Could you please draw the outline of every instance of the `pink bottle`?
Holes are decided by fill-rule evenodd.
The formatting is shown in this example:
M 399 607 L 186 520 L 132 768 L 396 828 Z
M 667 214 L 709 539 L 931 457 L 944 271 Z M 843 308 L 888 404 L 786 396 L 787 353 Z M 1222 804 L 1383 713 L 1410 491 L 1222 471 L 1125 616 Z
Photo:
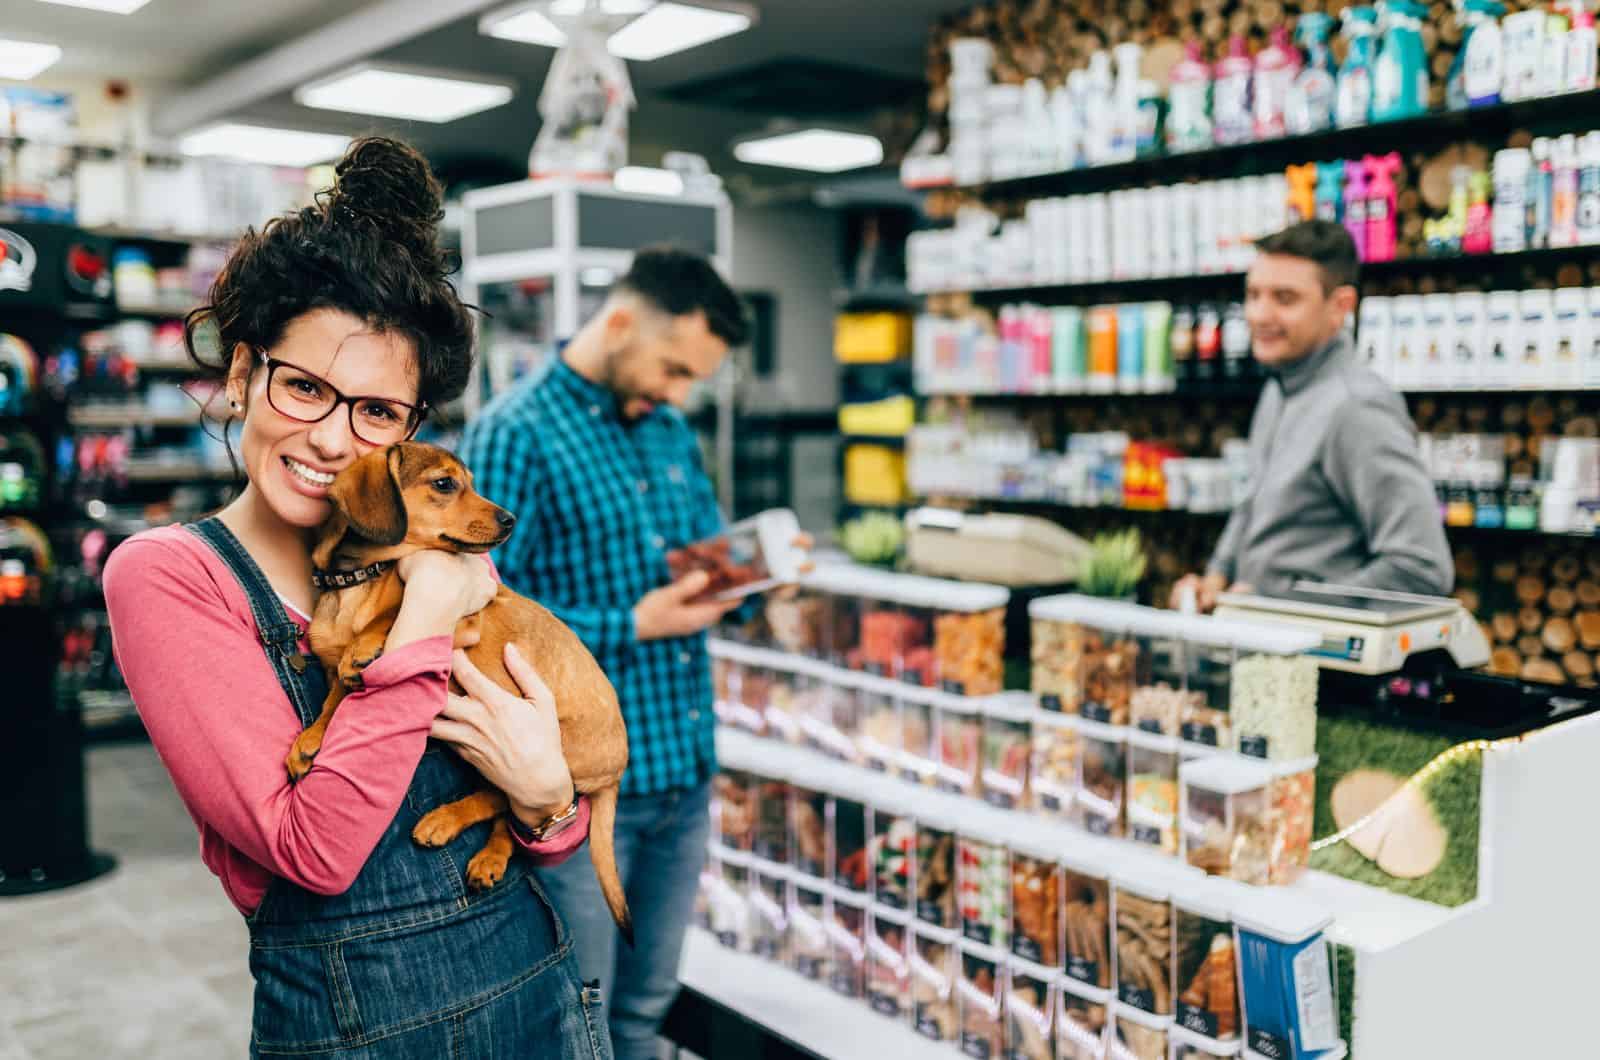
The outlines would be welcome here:
M 1362 161 L 1350 160 L 1345 162 L 1344 209 L 1343 222 L 1356 246 L 1359 261 L 1369 261 L 1367 248 L 1368 234 L 1367 218 L 1368 198 L 1367 169 Z
M 1397 151 L 1379 156 L 1366 156 L 1363 160 L 1368 182 L 1366 191 L 1367 213 L 1366 219 L 1367 237 L 1365 261 L 1375 262 L 1394 260 L 1396 247 L 1396 217 L 1397 193 L 1393 180 L 1403 163 Z
M 1302 65 L 1300 52 L 1291 44 L 1288 26 L 1280 24 L 1272 29 L 1269 45 L 1256 56 L 1253 92 L 1254 137 L 1258 140 L 1280 137 L 1286 134 L 1286 113 L 1289 95 Z

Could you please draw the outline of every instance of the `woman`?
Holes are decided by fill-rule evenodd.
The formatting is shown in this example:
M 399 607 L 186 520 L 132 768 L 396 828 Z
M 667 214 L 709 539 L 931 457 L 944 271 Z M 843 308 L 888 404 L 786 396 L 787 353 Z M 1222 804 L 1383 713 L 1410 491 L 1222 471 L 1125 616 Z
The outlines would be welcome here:
M 317 203 L 245 235 L 185 331 L 190 354 L 223 379 L 248 483 L 235 501 L 202 523 L 144 531 L 114 551 L 104 581 L 117 658 L 151 739 L 200 831 L 202 857 L 249 923 L 255 992 L 251 1055 L 387 1058 L 605 1057 L 610 1049 L 589 1011 L 598 1002 L 577 978 L 569 940 L 528 867 L 561 861 L 584 841 L 588 803 L 574 798 L 550 692 L 509 648 L 506 663 L 528 699 L 503 692 L 450 647 L 453 629 L 495 595 L 494 569 L 481 558 L 426 550 L 400 562 L 405 599 L 382 656 L 364 673 L 364 688 L 344 700 L 310 772 L 291 786 L 283 762 L 293 738 L 318 715 L 327 685 L 304 637 L 315 602 L 311 549 L 333 475 L 370 450 L 412 436 L 426 411 L 462 393 L 470 371 L 472 328 L 437 243 L 441 191 L 419 154 L 394 140 L 368 139 L 354 143 L 336 169 L 338 184 Z M 422 813 L 477 788 L 478 772 L 511 796 L 521 849 L 500 885 L 479 894 L 464 886 L 466 863 L 483 843 L 489 825 L 473 827 L 442 851 L 423 849 L 409 835 Z M 451 672 L 469 695 L 447 694 Z

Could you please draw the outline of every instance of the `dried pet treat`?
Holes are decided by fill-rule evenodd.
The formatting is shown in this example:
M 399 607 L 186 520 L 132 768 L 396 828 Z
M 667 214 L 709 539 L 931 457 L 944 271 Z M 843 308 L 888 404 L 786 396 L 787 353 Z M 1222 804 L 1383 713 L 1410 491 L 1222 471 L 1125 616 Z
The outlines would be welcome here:
M 937 736 L 940 752 L 937 780 L 939 788 L 958 794 L 974 795 L 978 793 L 981 762 L 982 721 L 973 703 L 949 697 L 937 708 Z
M 724 846 L 737 851 L 752 850 L 756 815 L 755 779 L 750 774 L 734 771 L 723 771 L 717 775 L 714 786 L 721 840 Z
M 1254 757 L 1288 760 L 1307 758 L 1315 753 L 1318 675 L 1317 663 L 1308 656 L 1285 656 L 1257 654 L 1242 657 L 1233 665 L 1231 714 L 1240 752 Z
M 909 698 L 900 700 L 900 712 L 902 731 L 902 749 L 899 772 L 901 778 L 918 783 L 931 784 L 935 781 L 939 759 L 939 749 L 935 741 L 935 716 L 933 706 L 927 702 Z
M 903 744 L 899 709 L 895 700 L 881 690 L 862 690 L 859 694 L 861 717 L 857 742 L 857 759 L 875 770 L 889 772 L 896 768 L 900 760 Z
M 1196 704 L 1185 708 L 1180 721 L 1180 735 L 1184 741 L 1208 747 L 1224 748 L 1233 746 L 1231 716 L 1227 710 Z
M 861 803 L 842 798 L 835 798 L 833 811 L 835 868 L 833 880 L 838 886 L 863 894 L 867 892 L 869 881 L 869 858 L 867 842 L 865 809 Z
M 1031 806 L 1039 812 L 1060 819 L 1077 820 L 1075 794 L 1078 783 L 1078 770 L 1081 748 L 1078 733 L 1068 718 L 1048 715 L 1035 720 L 1032 730 L 1029 786 Z
M 794 969 L 807 979 L 820 982 L 829 981 L 832 965 L 832 950 L 827 928 L 829 920 L 826 897 L 823 892 L 797 881 L 792 891 L 789 909 L 791 962 Z
M 711 931 L 725 947 L 748 953 L 752 944 L 750 908 L 747 894 L 750 884 L 750 871 L 746 855 L 730 854 L 722 861 L 722 877 L 712 889 L 709 902 Z
M 1131 699 L 1131 724 L 1142 731 L 1168 736 L 1177 736 L 1184 713 L 1202 705 L 1200 694 L 1177 690 L 1164 683 L 1136 688 Z
M 1125 1004 L 1158 1015 L 1171 1015 L 1173 1011 L 1171 983 L 1171 970 L 1173 921 L 1171 904 L 1166 898 L 1149 898 L 1118 887 L 1115 898 L 1116 916 L 1118 999 Z
M 693 543 L 666 553 L 670 579 L 675 582 L 695 571 L 704 571 L 709 576 L 707 586 L 698 599 L 709 599 L 721 593 L 762 580 L 768 576 L 765 564 L 758 559 L 754 562 L 740 563 L 734 558 L 732 541 L 725 535 Z
M 956 946 L 953 936 L 917 927 L 912 932 L 912 951 L 910 955 L 912 1018 L 917 1032 L 934 1041 L 955 1041 L 959 1035 L 955 992 L 955 970 Z
M 866 994 L 870 1006 L 879 1013 L 901 1021 L 909 1019 L 910 972 L 907 951 L 908 921 L 875 913 L 871 918 L 867 946 Z
M 1005 1046 L 1005 1030 L 1002 1018 L 1001 968 L 994 954 L 964 949 L 960 951 L 961 977 L 958 984 L 962 1052 L 975 1060 L 1000 1060 Z
M 1003 678 L 1004 634 L 1004 610 L 994 610 L 969 613 L 953 612 L 940 615 L 935 621 L 935 658 L 940 687 L 960 694 L 987 695 L 1001 691 Z
M 827 931 L 830 943 L 832 967 L 829 983 L 835 991 L 846 997 L 860 999 L 865 996 L 866 906 L 852 904 L 836 897 L 832 904 L 832 914 L 827 924 Z
M 914 651 L 928 644 L 928 624 L 925 617 L 902 610 L 882 607 L 862 614 L 860 621 L 860 650 L 863 670 L 879 676 L 899 676 L 902 660 L 915 661 Z
M 802 874 L 820 880 L 830 876 L 829 845 L 828 799 L 825 794 L 799 788 L 792 788 L 790 802 L 790 848 L 795 868 Z
M 1168 1060 L 1168 1033 L 1163 1025 L 1146 1025 L 1125 1012 L 1119 1012 L 1116 1019 L 1117 1044 L 1113 1048 L 1113 1055 L 1131 1060 Z
M 782 965 L 790 964 L 788 918 L 788 883 L 786 877 L 756 871 L 749 894 L 752 952 Z
M 1278 885 L 1292 884 L 1308 867 L 1313 827 L 1316 758 L 1297 763 L 1286 763 L 1279 767 L 1269 789 L 1268 818 L 1273 837 L 1269 854 L 1269 882 Z
M 792 685 L 793 691 L 790 703 L 790 714 L 799 728 L 798 737 L 793 741 L 818 750 L 824 750 L 829 734 L 833 727 L 833 690 L 831 685 L 820 678 L 807 674 L 796 674 Z
M 1006 997 L 1006 1057 L 1010 1060 L 1054 1060 L 1054 1021 L 1057 989 L 1049 969 L 1033 966 L 1028 962 L 1013 961 L 1010 972 L 1010 985 Z
M 1155 847 L 1168 854 L 1177 855 L 1179 847 L 1178 820 L 1179 810 L 1178 771 L 1179 759 L 1177 742 L 1169 738 L 1135 732 L 1128 736 L 1127 758 L 1129 775 L 1127 812 L 1128 834 L 1136 842 Z
M 854 764 L 861 764 L 859 740 L 863 714 L 862 693 L 858 689 L 842 685 L 829 686 L 831 707 L 828 725 L 819 727 L 822 750 L 839 760 Z
M 1031 752 L 1030 729 L 1027 720 L 991 715 L 983 719 L 981 784 L 985 801 L 1007 810 L 1023 804 L 1027 783 L 1028 763 Z
M 955 903 L 956 891 L 956 839 L 952 833 L 919 825 L 917 836 L 916 910 L 919 920 L 942 928 L 953 929 L 957 926 Z
M 1132 697 L 1136 686 L 1140 652 L 1138 642 L 1131 637 L 1103 638 L 1098 631 L 1091 630 L 1086 633 L 1084 651 L 1084 694 L 1080 713 L 1091 720 L 1119 725 L 1128 723 Z
M 1121 731 L 1085 721 L 1080 723 L 1082 754 L 1077 801 L 1085 828 L 1094 834 L 1120 837 L 1123 833 L 1123 812 L 1126 777 L 1126 749 Z
M 1081 680 L 1085 641 L 1085 629 L 1076 623 L 1037 618 L 1031 622 L 1031 685 L 1043 709 L 1071 714 L 1078 714 L 1082 700 Z
M 911 818 L 874 809 L 871 855 L 873 870 L 873 898 L 880 904 L 896 910 L 909 910 L 911 903 L 911 877 L 916 855 L 917 831 Z
M 1184 763 L 1181 770 L 1184 803 L 1182 829 L 1185 858 L 1189 863 L 1210 873 L 1257 885 L 1270 883 L 1270 859 L 1274 841 L 1267 794 L 1273 774 L 1268 765 L 1226 755 Z
M 1107 1023 L 1108 1019 L 1107 1006 L 1102 1002 L 1082 997 L 1073 992 L 1070 986 L 1064 986 L 1060 993 L 1060 1002 L 1056 1026 L 1057 1032 L 1057 1060 L 1104 1060 L 1106 1053 Z
M 1181 911 L 1178 916 L 1178 982 L 1181 988 L 1177 1004 L 1177 1023 L 1186 1029 L 1216 1040 L 1226 1040 L 1237 1036 L 1239 1016 L 1236 965 L 1231 925 L 1198 917 L 1185 917 Z
M 958 841 L 959 871 L 958 875 L 959 899 L 962 933 L 967 938 L 983 944 L 1003 948 L 1007 947 L 1010 922 L 1009 904 L 1011 885 L 1006 847 L 961 835 Z
M 1011 860 L 1012 951 L 1018 956 L 1035 963 L 1053 966 L 1057 964 L 1061 909 L 1060 870 L 1054 861 L 1013 852 Z
M 1064 897 L 1065 971 L 1069 977 L 1098 988 L 1109 988 L 1111 984 L 1112 963 L 1110 957 L 1111 934 L 1110 887 L 1104 878 L 1088 875 L 1069 867 L 1063 870 L 1062 887 Z
M 790 861 L 789 840 L 789 785 L 783 781 L 761 780 L 757 789 L 757 812 L 753 848 L 758 857 L 780 864 L 786 864 Z
M 766 619 L 774 642 L 780 649 L 814 658 L 822 658 L 824 654 L 825 632 L 825 601 L 821 596 L 810 590 L 803 590 L 792 599 L 769 597 L 765 604 Z

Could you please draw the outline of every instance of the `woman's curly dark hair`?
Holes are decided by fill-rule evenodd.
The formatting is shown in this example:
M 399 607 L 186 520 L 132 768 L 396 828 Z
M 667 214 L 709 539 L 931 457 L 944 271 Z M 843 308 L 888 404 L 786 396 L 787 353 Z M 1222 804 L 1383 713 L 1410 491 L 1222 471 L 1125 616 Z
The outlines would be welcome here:
M 251 227 L 237 244 L 211 287 L 208 303 L 192 311 L 185 320 L 185 344 L 191 358 L 204 369 L 225 377 L 238 343 L 263 351 L 277 345 L 290 322 L 310 311 L 327 308 L 348 312 L 375 330 L 406 335 L 416 347 L 420 401 L 435 407 L 459 396 L 467 386 L 471 369 L 473 329 L 469 310 L 447 278 L 457 263 L 438 243 L 438 225 L 443 216 L 441 188 L 423 157 L 409 145 L 389 138 L 369 137 L 353 142 L 335 168 L 335 186 L 317 195 L 315 205 L 270 220 L 258 231 Z

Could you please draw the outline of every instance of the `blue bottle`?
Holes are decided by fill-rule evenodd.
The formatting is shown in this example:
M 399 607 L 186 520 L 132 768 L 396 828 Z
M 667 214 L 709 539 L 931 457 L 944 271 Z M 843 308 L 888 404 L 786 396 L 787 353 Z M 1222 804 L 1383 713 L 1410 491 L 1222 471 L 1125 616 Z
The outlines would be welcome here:
M 1382 47 L 1373 66 L 1371 118 L 1373 122 L 1399 120 L 1423 114 L 1427 107 L 1429 81 L 1427 58 L 1420 32 L 1428 10 L 1410 0 L 1385 0 L 1380 5 L 1385 29 Z
M 1345 165 L 1343 160 L 1323 163 L 1317 163 L 1317 179 L 1315 191 L 1315 218 L 1338 222 L 1343 219 L 1343 187 L 1345 175 Z
M 1349 42 L 1346 58 L 1337 75 L 1335 114 L 1336 123 L 1340 128 L 1364 125 L 1371 120 L 1373 88 L 1373 65 L 1376 48 L 1377 10 L 1369 6 L 1346 8 L 1342 14 L 1343 26 L 1342 33 Z
M 1287 130 L 1291 135 L 1316 132 L 1330 127 L 1333 123 L 1336 92 L 1336 69 L 1328 42 L 1333 23 L 1331 17 L 1320 12 L 1309 12 L 1298 17 L 1296 28 L 1296 40 L 1307 52 L 1306 62 L 1291 88 L 1285 117 Z

